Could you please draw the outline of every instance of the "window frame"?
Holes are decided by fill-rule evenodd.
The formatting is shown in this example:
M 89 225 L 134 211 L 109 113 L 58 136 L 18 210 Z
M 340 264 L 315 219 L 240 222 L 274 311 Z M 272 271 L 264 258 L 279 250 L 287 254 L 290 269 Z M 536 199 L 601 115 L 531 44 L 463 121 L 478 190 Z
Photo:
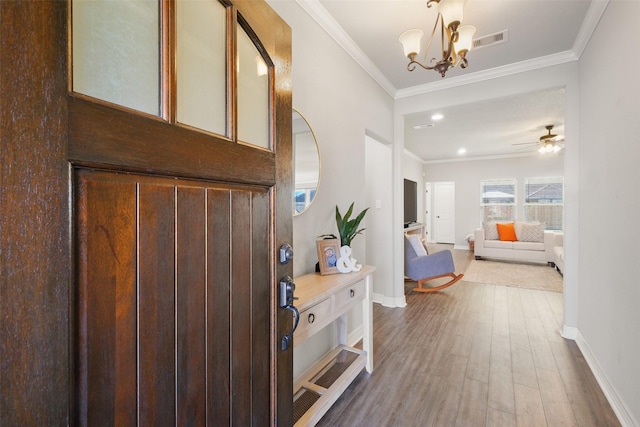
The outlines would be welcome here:
M 523 221 L 538 221 L 545 224 L 545 230 L 562 231 L 564 227 L 564 176 L 546 176 L 544 177 L 528 177 L 523 179 Z M 532 184 L 561 184 L 561 197 L 560 202 L 554 201 L 539 203 L 541 202 L 530 202 L 528 186 L 532 185 L 531 180 L 540 182 L 535 182 Z M 540 214 L 536 214 L 533 218 L 529 216 L 529 207 L 560 207 L 559 219 L 551 224 L 545 220 L 541 220 Z M 555 225 L 559 222 L 559 227 Z
M 480 211 L 481 223 L 492 221 L 507 222 L 515 222 L 517 217 L 518 205 L 518 182 L 516 178 L 501 178 L 497 179 L 484 179 L 480 180 Z M 485 193 L 485 187 L 488 185 L 499 185 L 500 183 L 504 183 L 504 185 L 512 185 L 513 189 L 513 201 L 510 203 L 499 203 L 501 202 L 486 203 L 484 195 Z M 511 213 L 508 217 L 502 216 L 499 218 L 487 218 L 486 214 L 487 208 L 492 206 L 500 207 L 500 211 L 504 206 L 511 207 Z

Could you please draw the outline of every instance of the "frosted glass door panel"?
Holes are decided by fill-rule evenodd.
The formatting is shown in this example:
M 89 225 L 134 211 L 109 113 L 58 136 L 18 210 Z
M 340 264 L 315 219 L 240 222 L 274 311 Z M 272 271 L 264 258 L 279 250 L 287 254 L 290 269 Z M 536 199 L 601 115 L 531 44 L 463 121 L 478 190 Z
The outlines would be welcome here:
M 238 39 L 237 43 L 238 57 L 238 140 L 265 148 L 270 148 L 269 127 L 269 90 L 268 67 L 261 54 L 247 34 L 238 27 Z
M 159 115 L 160 105 L 159 2 L 154 0 L 111 1 L 107 0 L 73 0 L 72 5 L 72 28 L 73 90 L 79 93 L 154 115 Z
M 176 3 L 177 11 L 177 122 L 228 137 L 227 125 L 226 80 L 226 8 L 217 1 L 185 1 Z

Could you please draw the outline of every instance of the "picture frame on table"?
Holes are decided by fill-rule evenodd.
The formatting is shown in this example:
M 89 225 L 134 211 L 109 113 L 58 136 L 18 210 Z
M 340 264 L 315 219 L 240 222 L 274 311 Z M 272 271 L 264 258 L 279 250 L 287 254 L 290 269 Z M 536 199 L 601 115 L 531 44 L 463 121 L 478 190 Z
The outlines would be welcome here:
M 337 239 L 322 239 L 316 241 L 320 272 L 321 275 L 335 274 L 339 272 L 337 268 L 337 261 L 340 250 L 340 241 Z

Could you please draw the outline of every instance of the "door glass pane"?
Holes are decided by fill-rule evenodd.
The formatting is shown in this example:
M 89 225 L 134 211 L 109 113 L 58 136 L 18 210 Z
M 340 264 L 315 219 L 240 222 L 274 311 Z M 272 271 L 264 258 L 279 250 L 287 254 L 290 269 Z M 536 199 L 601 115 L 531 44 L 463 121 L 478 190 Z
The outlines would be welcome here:
M 239 25 L 237 46 L 238 54 L 238 139 L 245 142 L 264 148 L 270 148 L 269 127 L 269 77 L 267 64 L 247 33 Z
M 226 81 L 226 8 L 217 1 L 185 1 L 176 3 L 177 28 L 177 121 L 203 130 L 227 136 Z
M 72 45 L 73 91 L 150 114 L 159 115 L 160 106 L 159 13 L 159 4 L 157 0 L 131 0 L 127 1 L 107 0 L 72 0 Z

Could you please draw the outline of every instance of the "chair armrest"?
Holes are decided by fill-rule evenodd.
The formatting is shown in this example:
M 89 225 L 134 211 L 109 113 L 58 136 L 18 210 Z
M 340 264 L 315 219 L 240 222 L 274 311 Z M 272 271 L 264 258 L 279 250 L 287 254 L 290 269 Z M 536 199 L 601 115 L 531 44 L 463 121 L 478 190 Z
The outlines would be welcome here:
M 544 239 L 545 255 L 547 262 L 553 262 L 555 257 L 553 248 L 554 246 L 554 239 L 555 231 L 544 230 Z
M 554 235 L 554 246 L 563 246 L 563 232 L 555 232 Z

